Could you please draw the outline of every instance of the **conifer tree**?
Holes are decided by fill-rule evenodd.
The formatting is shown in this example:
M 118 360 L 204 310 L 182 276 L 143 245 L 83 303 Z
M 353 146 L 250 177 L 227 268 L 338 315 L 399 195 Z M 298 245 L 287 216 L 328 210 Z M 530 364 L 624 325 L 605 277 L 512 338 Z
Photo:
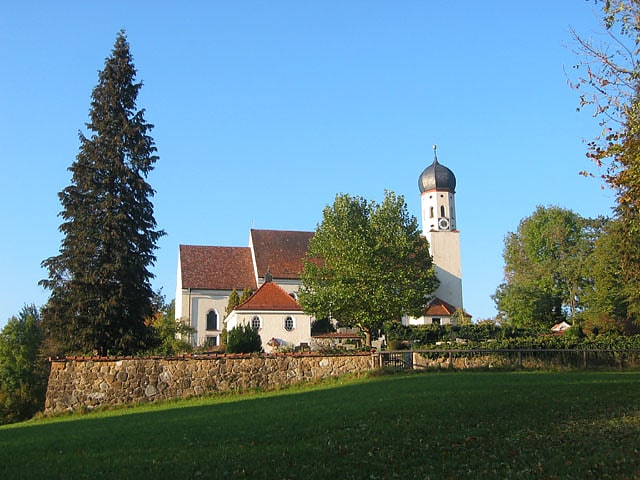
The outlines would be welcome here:
M 153 126 L 145 121 L 143 109 L 137 110 L 136 101 L 142 83 L 135 83 L 136 71 L 124 31 L 120 31 L 111 54 L 106 60 L 97 85 L 93 90 L 87 128 L 91 135 L 79 134 L 80 148 L 75 161 L 69 169 L 72 174 L 71 184 L 59 193 L 63 222 L 59 228 L 63 235 L 59 255 L 46 259 L 42 264 L 48 271 L 48 279 L 39 282 L 52 293 L 42 313 L 45 329 L 54 353 L 85 352 L 128 354 L 149 347 L 151 336 L 146 322 L 153 313 L 153 293 L 150 280 L 154 277 L 148 268 L 156 262 L 154 251 L 163 232 L 157 228 L 150 199 L 155 192 L 145 180 L 157 161 L 155 144 L 149 133 Z
M 245 287 L 242 292 L 240 296 L 239 303 L 237 304 L 241 304 L 248 300 L 252 295 L 253 294 L 253 290 L 249 287 Z
M 240 300 L 240 296 L 235 288 L 231 291 L 228 301 L 227 307 L 225 311 L 225 318 L 229 315 L 234 308 L 241 303 Z

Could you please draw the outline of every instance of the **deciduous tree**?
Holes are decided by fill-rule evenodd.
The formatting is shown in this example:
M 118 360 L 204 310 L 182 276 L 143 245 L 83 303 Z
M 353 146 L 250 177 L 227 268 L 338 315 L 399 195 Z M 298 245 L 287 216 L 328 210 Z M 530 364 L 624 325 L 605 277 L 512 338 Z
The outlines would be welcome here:
M 28 419 L 43 408 L 48 378 L 48 363 L 40 354 L 40 350 L 44 336 L 42 330 L 40 316 L 38 310 L 34 305 L 24 307 L 18 315 L 11 318 L 0 333 L 0 423 L 8 423 Z
M 615 264 L 624 288 L 618 301 L 623 302 L 627 321 L 640 324 L 640 71 L 640 2 L 636 0 L 607 0 L 602 3 L 603 24 L 609 40 L 597 43 L 576 33 L 581 61 L 576 67 L 579 77 L 573 86 L 581 92 L 580 107 L 593 107 L 594 116 L 598 118 L 603 132 L 590 142 L 587 156 L 593 160 L 598 167 L 604 168 L 603 179 L 616 192 L 615 229 L 606 234 L 615 235 Z
M 150 199 L 155 193 L 146 179 L 158 158 L 154 142 L 149 133 L 153 126 L 145 121 L 143 109 L 137 109 L 136 100 L 142 84 L 135 81 L 136 71 L 125 34 L 121 31 L 118 35 L 112 52 L 99 75 L 99 81 L 92 93 L 88 137 L 80 132 L 80 149 L 75 161 L 69 169 L 72 174 L 71 184 L 58 194 L 62 205 L 60 232 L 64 235 L 58 255 L 44 260 L 43 265 L 48 271 L 48 278 L 40 283 L 52 292 L 43 313 L 46 330 L 57 353 L 86 352 L 130 354 L 148 348 L 152 335 L 146 323 L 153 313 L 151 280 L 153 276 L 149 269 L 155 262 L 154 250 L 163 232 L 157 228 Z
M 397 196 L 392 192 L 386 192 L 383 202 L 379 203 L 345 194 L 337 195 L 332 206 L 327 206 L 323 212 L 323 219 L 310 242 L 308 253 L 301 278 L 302 284 L 299 295 L 303 309 L 319 318 L 327 317 L 338 320 L 341 325 L 360 327 L 365 334 L 367 343 L 370 344 L 372 334 L 382 328 L 383 322 L 394 319 L 398 320 L 405 314 L 418 316 L 431 298 L 438 284 L 429 252 L 428 242 L 421 236 L 417 220 L 409 214 L 403 197 Z
M 582 306 L 584 291 L 590 287 L 591 281 L 587 267 L 602 220 L 588 220 L 571 211 L 557 207 L 543 207 L 539 206 L 533 214 L 521 221 L 516 232 L 509 233 L 506 238 L 503 256 L 505 263 L 505 282 L 498 287 L 494 297 L 498 310 L 507 322 L 519 327 L 537 326 L 547 327 L 568 316 L 573 320 Z
M 596 241 L 594 251 L 589 262 L 590 276 L 593 280 L 593 288 L 589 290 L 586 298 L 587 310 L 585 316 L 585 326 L 587 331 L 594 333 L 614 332 L 628 334 L 638 332 L 638 325 L 634 325 L 634 316 L 629 310 L 629 303 L 628 286 L 620 259 L 620 245 L 624 243 L 626 235 L 625 229 L 621 221 L 616 219 L 608 222 L 605 226 L 602 234 Z
M 147 353 L 163 355 L 175 355 L 181 353 L 191 352 L 192 348 L 191 343 L 184 339 L 188 339 L 196 332 L 191 326 L 181 320 L 176 321 L 175 316 L 175 299 L 167 304 L 164 296 L 159 291 L 154 298 L 154 306 L 155 312 L 152 318 L 148 323 L 152 330 L 155 337 L 154 346 Z

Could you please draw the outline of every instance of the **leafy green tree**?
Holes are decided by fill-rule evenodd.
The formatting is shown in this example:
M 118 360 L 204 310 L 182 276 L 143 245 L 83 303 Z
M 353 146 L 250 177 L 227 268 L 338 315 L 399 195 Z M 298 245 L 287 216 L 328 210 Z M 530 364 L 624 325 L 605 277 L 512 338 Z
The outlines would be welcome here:
M 636 0 L 608 0 L 602 3 L 603 26 L 610 35 L 606 37 L 609 41 L 598 44 L 574 33 L 583 60 L 576 67 L 579 77 L 574 86 L 580 93 L 580 106 L 592 108 L 602 127 L 602 133 L 590 142 L 587 156 L 593 160 L 598 168 L 605 168 L 601 176 L 616 193 L 615 218 L 618 222 L 613 232 L 607 233 L 615 236 L 616 248 L 614 252 L 620 280 L 623 286 L 621 302 L 625 311 L 625 321 L 640 325 L 640 209 L 640 64 L 638 60 L 640 52 L 640 3 Z
M 255 353 L 262 352 L 262 341 L 257 328 L 253 328 L 250 324 L 241 324 L 229 330 L 227 337 L 226 350 L 225 348 L 226 353 Z
M 173 355 L 190 352 L 193 350 L 190 342 L 183 339 L 188 339 L 196 332 L 193 328 L 184 322 L 175 320 L 175 299 L 166 304 L 164 296 L 158 293 L 155 298 L 155 312 L 149 324 L 156 338 L 154 347 L 147 352 L 151 354 L 162 355 Z
M 383 327 L 383 322 L 394 319 L 399 321 L 403 314 L 418 316 L 431 298 L 438 284 L 426 239 L 422 237 L 415 217 L 409 215 L 404 198 L 387 191 L 381 204 L 358 197 L 352 197 L 346 194 L 337 195 L 332 206 L 327 206 L 323 212 L 323 219 L 310 242 L 307 258 L 303 261 L 302 285 L 298 294 L 303 309 L 319 318 L 325 317 L 338 320 L 341 325 L 358 327 L 364 332 L 367 345 L 371 344 L 372 335 Z
M 588 260 L 593 250 L 602 220 L 588 220 L 571 211 L 557 207 L 543 207 L 539 206 L 533 214 L 521 221 L 516 232 L 510 232 L 505 239 L 504 257 L 505 265 L 505 282 L 499 285 L 493 297 L 498 310 L 506 321 L 517 327 L 548 327 L 568 316 L 574 320 L 578 311 L 582 309 L 585 290 L 590 288 L 591 281 L 588 274 Z
M 44 337 L 42 330 L 40 317 L 38 309 L 33 305 L 23 307 L 19 315 L 11 318 L 0 333 L 0 423 L 9 423 L 29 418 L 42 409 L 44 405 L 48 376 L 48 362 L 40 354 L 40 350 Z
M 86 125 L 90 136 L 79 133 L 80 149 L 75 161 L 69 169 L 72 173 L 71 185 L 58 194 L 62 205 L 60 232 L 64 235 L 58 255 L 44 260 L 42 264 L 48 271 L 48 279 L 40 281 L 52 293 L 42 313 L 47 334 L 51 337 L 51 346 L 56 353 L 85 352 L 131 354 L 148 348 L 154 336 L 146 323 L 153 313 L 151 280 L 154 276 L 148 269 L 156 260 L 154 253 L 157 242 L 164 232 L 157 230 L 150 199 L 155 193 L 146 180 L 157 160 L 155 144 L 149 133 L 153 126 L 145 121 L 143 109 L 137 110 L 136 99 L 142 84 L 135 82 L 136 71 L 125 34 L 122 30 L 118 35 L 112 52 L 99 75 L 98 85 L 93 90 L 89 121 Z

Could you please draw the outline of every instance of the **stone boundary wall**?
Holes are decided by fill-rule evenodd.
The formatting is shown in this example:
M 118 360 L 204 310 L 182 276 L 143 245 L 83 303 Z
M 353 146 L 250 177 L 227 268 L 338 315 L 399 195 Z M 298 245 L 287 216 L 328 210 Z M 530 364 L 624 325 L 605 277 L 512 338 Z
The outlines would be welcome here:
M 370 353 L 362 354 L 325 356 L 309 354 L 273 355 L 241 355 L 191 356 L 171 358 L 110 358 L 72 357 L 64 359 L 52 359 L 45 404 L 45 414 L 68 412 L 84 409 L 91 409 L 101 406 L 148 402 L 198 396 L 210 393 L 257 388 L 267 390 L 304 381 L 314 380 L 373 369 L 376 362 Z

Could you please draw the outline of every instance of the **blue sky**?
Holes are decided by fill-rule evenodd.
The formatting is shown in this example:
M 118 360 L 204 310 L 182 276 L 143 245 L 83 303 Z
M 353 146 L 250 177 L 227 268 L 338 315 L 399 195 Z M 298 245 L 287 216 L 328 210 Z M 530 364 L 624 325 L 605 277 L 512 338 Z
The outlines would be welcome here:
M 614 193 L 601 187 L 600 180 L 581 177 L 578 171 L 591 168 L 584 143 L 598 133 L 597 121 L 587 112 L 577 112 L 578 96 L 567 84 L 578 57 L 572 51 L 571 27 L 587 38 L 600 33 L 597 6 L 584 0 L 498 1 L 281 1 L 219 1 L 3 2 L 0 8 L 0 159 L 2 167 L 0 178 L 0 327 L 25 304 L 43 305 L 49 294 L 36 284 L 46 276 L 40 261 L 57 254 L 61 242 L 58 193 L 71 182 L 68 169 L 79 150 L 78 131 L 85 131 L 92 90 L 120 29 L 125 28 L 143 88 L 137 104 L 146 110 L 160 158 L 149 180 L 158 193 L 153 199 L 157 224 L 168 233 L 159 243 L 154 284 L 169 300 L 174 298 L 178 244 L 247 246 L 249 228 L 315 230 L 323 210 L 341 192 L 381 201 L 386 189 L 404 196 L 412 215 L 421 218 L 417 177 L 433 159 L 432 144 L 438 144 L 438 160 L 453 170 L 457 178 L 456 204 L 461 243 L 465 308 L 477 319 L 496 315 L 491 296 L 502 279 L 504 236 L 539 205 L 560 205 L 586 216 L 609 215 Z

